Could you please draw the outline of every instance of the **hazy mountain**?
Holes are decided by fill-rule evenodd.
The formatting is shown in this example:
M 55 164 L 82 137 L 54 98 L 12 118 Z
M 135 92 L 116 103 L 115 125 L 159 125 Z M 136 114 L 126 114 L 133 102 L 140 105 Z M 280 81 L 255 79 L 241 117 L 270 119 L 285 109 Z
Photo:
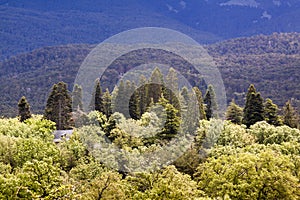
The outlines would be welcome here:
M 220 71 L 225 85 L 228 102 L 234 97 L 241 106 L 244 102 L 244 98 L 249 84 L 254 83 L 258 91 L 260 91 L 263 97 L 272 99 L 281 106 L 290 98 L 300 101 L 300 68 L 300 34 L 291 33 L 289 34 L 273 34 L 268 36 L 262 35 L 228 40 L 218 43 L 206 46 L 209 53 L 215 60 Z M 0 63 L 0 102 L 0 111 L 1 115 L 14 115 L 17 111 L 17 102 L 21 96 L 25 95 L 30 103 L 34 112 L 43 112 L 46 100 L 51 87 L 55 83 L 59 81 L 66 81 L 69 85 L 69 89 L 71 89 L 80 65 L 84 59 L 94 46 L 90 45 L 66 45 L 68 46 L 48 47 L 35 50 L 29 53 L 18 55 Z M 133 62 L 129 58 L 128 62 Z
M 0 13 L 1 17 L 0 30 L 0 59 L 22 52 L 28 51 L 45 46 L 49 46 L 73 43 L 88 43 L 92 44 L 97 43 L 119 32 L 133 28 L 149 26 L 165 27 L 177 30 L 187 34 L 196 40 L 202 43 L 211 43 L 221 39 L 232 38 L 240 36 L 248 36 L 262 33 L 267 34 L 274 32 L 295 32 L 300 31 L 300 4 L 299 0 L 190 0 L 162 0 L 164 1 L 132 0 L 123 1 L 115 0 L 65 0 L 61 1 L 57 0 L 46 1 L 36 0 L 0 0 Z

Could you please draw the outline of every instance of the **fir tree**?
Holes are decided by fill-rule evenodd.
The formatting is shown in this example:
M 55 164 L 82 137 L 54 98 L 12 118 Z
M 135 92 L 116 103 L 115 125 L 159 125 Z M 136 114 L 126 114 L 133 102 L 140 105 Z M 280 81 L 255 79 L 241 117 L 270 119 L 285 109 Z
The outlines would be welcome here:
M 47 119 L 52 121 L 56 123 L 56 127 L 58 130 L 62 130 L 69 129 L 71 126 L 71 117 L 72 107 L 71 98 L 69 94 L 67 89 L 67 85 L 63 82 L 59 82 L 59 83 L 53 85 L 52 90 L 48 98 L 45 110 L 44 117 Z
M 112 114 L 112 98 L 108 89 L 107 87 L 106 90 L 103 95 L 103 114 L 105 114 L 108 119 Z
M 77 84 L 75 84 L 73 89 L 72 98 L 72 102 L 74 111 L 78 111 L 81 110 L 81 111 L 83 110 L 82 95 L 82 90 L 81 86 L 80 86 Z
M 103 113 L 103 104 L 102 93 L 102 89 L 100 84 L 100 80 L 98 79 L 96 80 L 95 91 L 94 101 L 95 103 L 95 110 Z
M 140 77 L 139 84 L 139 88 L 137 90 L 139 98 L 138 105 L 138 116 L 141 117 L 143 113 L 145 113 L 147 109 L 147 108 L 150 103 L 148 92 L 148 86 L 146 78 L 144 75 L 141 75 Z
M 285 105 L 283 111 L 284 109 L 284 116 L 283 116 L 284 118 L 283 123 L 288 126 L 292 128 L 297 128 L 298 124 L 297 122 L 298 120 L 297 114 L 296 114 L 295 110 L 290 101 L 287 101 Z
M 234 99 L 233 98 L 230 104 L 227 109 L 226 114 L 226 120 L 228 120 L 236 124 L 240 124 L 242 123 L 243 113 L 243 109 L 235 103 Z
M 278 126 L 282 125 L 282 122 L 278 114 L 278 107 L 277 105 L 273 103 L 271 99 L 267 98 L 264 104 L 264 118 L 266 122 L 272 125 Z
M 210 92 L 211 91 L 207 90 L 204 98 L 205 109 L 206 119 L 209 120 L 213 117 L 212 103 L 211 94 L 210 96 Z
M 21 122 L 23 122 L 27 119 L 31 118 L 30 106 L 28 102 L 27 101 L 25 96 L 21 97 L 21 98 L 18 103 L 19 117 Z
M 217 118 L 218 118 L 218 105 L 217 103 L 215 91 L 213 85 L 209 84 L 208 87 L 208 89 L 207 89 L 209 92 L 211 100 L 211 107 L 212 113 L 212 117 Z
M 150 84 L 148 86 L 148 98 L 153 98 L 154 103 L 157 103 L 159 100 L 161 96 L 162 93 L 163 95 L 163 84 L 164 86 L 163 76 L 159 68 L 155 68 L 152 73 L 152 74 L 150 78 Z
M 126 90 L 125 85 L 123 80 L 121 80 L 119 86 L 116 87 L 115 95 L 113 105 L 113 112 L 117 112 L 121 113 L 126 117 L 128 118 L 129 117 L 128 114 L 130 114 L 126 111 L 128 111 L 128 105 L 126 101 L 128 95 L 126 95 Z
M 194 87 L 193 89 L 196 95 L 198 105 L 199 109 L 200 120 L 204 119 L 208 119 L 207 118 L 204 106 L 204 102 L 202 98 L 202 94 L 201 90 L 197 87 Z M 208 104 L 210 103 L 208 102 L 207 102 Z
M 164 107 L 164 110 L 166 114 L 166 120 L 163 129 L 158 135 L 158 139 L 165 140 L 169 141 L 177 135 L 180 127 L 180 116 L 179 118 L 177 114 L 178 112 L 179 111 L 162 96 L 161 97 L 159 100 L 158 104 Z
M 249 88 L 247 93 L 245 106 L 243 112 L 243 122 L 248 128 L 252 125 L 259 121 L 263 121 L 264 119 L 264 111 L 263 100 L 260 94 L 261 93 L 256 92 L 256 90 L 253 84 L 251 84 Z

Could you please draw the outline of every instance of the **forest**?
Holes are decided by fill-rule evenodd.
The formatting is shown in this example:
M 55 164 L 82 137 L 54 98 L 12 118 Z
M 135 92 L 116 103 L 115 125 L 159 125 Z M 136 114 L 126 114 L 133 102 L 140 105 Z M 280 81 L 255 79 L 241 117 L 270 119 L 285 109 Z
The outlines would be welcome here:
M 300 199 L 300 144 L 299 115 L 289 99 L 281 109 L 270 99 L 264 99 L 252 83 L 248 88 L 243 108 L 232 100 L 225 113 L 219 112 L 213 85 L 208 85 L 204 90 L 199 87 L 187 88 L 178 86 L 176 71 L 171 67 L 165 77 L 158 68 L 154 68 L 150 79 L 140 76 L 141 87 L 137 87 L 135 82 L 122 81 L 111 91 L 103 87 L 99 79 L 95 80 L 94 93 L 87 109 L 83 106 L 81 85 L 75 85 L 70 93 L 66 83 L 60 82 L 53 85 L 47 99 L 43 115 L 31 113 L 30 103 L 24 95 L 17 104 L 18 116 L 13 118 L 0 118 L 0 199 L 7 199 Z M 71 136 L 61 138 L 60 142 L 54 142 L 54 130 L 74 130 Z

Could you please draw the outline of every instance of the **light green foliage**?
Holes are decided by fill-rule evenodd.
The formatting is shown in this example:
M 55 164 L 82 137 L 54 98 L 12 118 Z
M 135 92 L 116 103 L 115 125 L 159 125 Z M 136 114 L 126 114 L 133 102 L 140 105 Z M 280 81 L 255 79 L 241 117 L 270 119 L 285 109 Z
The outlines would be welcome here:
M 247 132 L 245 126 L 241 126 L 236 124 L 234 124 L 228 121 L 225 121 L 223 130 L 222 131 L 218 139 L 217 144 L 220 145 L 226 146 L 243 147 L 254 143 L 255 141 L 255 137 Z
M 134 188 L 138 192 L 134 192 L 133 199 L 177 199 L 192 199 L 197 197 L 201 195 L 201 192 L 197 188 L 197 184 L 193 181 L 189 175 L 184 175 L 177 171 L 174 166 L 169 166 L 160 172 L 151 174 L 138 174 L 137 177 L 128 177 L 127 179 L 134 187 Z
M 223 155 L 217 158 L 211 158 L 206 162 L 200 165 L 198 169 L 198 173 L 196 175 L 199 188 L 206 192 L 209 196 L 214 198 L 228 195 L 232 199 L 295 199 L 299 198 L 299 177 L 296 177 L 293 172 L 294 166 L 289 157 L 289 156 L 279 154 L 271 150 L 269 150 L 257 154 L 247 153 L 239 153 L 227 156 Z
M 42 119 L 42 116 L 38 115 L 36 115 L 31 118 L 26 120 L 25 123 L 20 123 L 17 118 L 9 119 L 0 119 L 0 134 L 3 135 L 11 136 L 16 137 L 29 138 L 31 137 L 40 138 L 46 141 L 52 141 L 53 137 L 52 133 L 55 129 L 55 123 L 48 120 Z
M 98 176 L 94 179 L 92 179 L 89 183 L 84 185 L 81 189 L 83 193 L 77 196 L 80 199 L 89 199 L 94 200 L 94 199 L 115 200 L 119 200 L 126 199 L 125 188 L 125 187 L 121 179 L 121 175 L 115 172 L 105 172 Z
M 284 142 L 300 141 L 300 133 L 299 129 L 294 129 L 287 126 L 284 126 L 276 127 L 267 123 L 263 121 L 261 122 L 256 123 L 256 124 L 251 126 L 248 132 L 256 137 L 256 142 L 262 144 L 280 144 Z

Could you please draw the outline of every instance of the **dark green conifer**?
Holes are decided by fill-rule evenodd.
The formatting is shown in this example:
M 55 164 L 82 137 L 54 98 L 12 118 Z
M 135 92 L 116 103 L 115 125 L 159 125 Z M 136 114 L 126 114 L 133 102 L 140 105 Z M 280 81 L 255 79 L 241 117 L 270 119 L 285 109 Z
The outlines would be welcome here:
M 180 127 L 180 117 L 177 115 L 178 111 L 172 104 L 170 104 L 162 95 L 158 103 L 159 104 L 164 107 L 164 110 L 166 114 L 166 120 L 163 129 L 158 135 L 158 139 L 165 140 L 169 141 L 177 135 Z
M 20 121 L 23 122 L 27 119 L 31 118 L 30 106 L 28 102 L 27 101 L 25 96 L 21 97 L 21 98 L 18 103 L 19 117 Z
M 198 105 L 199 109 L 200 120 L 204 119 L 208 119 L 207 118 L 204 106 L 204 102 L 202 97 L 202 93 L 201 91 L 198 87 L 194 87 L 193 89 L 196 95 Z M 208 100 L 207 103 L 210 104 L 209 99 L 206 100 Z
M 212 103 L 211 94 L 210 96 L 210 92 L 211 91 L 207 90 L 204 98 L 205 109 L 206 119 L 209 120 L 213 117 Z
M 71 117 L 72 107 L 71 98 L 67 89 L 67 85 L 63 82 L 59 82 L 59 83 L 53 85 L 52 90 L 48 98 L 45 110 L 44 117 L 47 119 L 52 121 L 56 123 L 56 128 L 59 130 L 63 130 L 71 128 Z
M 112 98 L 108 89 L 107 87 L 106 90 L 103 95 L 103 114 L 105 114 L 108 119 L 111 116 L 112 112 Z
M 293 106 L 292 105 L 290 101 L 287 101 L 283 109 L 284 110 L 283 123 L 288 126 L 292 128 L 297 128 L 298 124 L 298 117 Z
M 243 109 L 235 103 L 234 99 L 233 98 L 230 104 L 227 109 L 226 114 L 226 120 L 228 120 L 236 124 L 240 124 L 242 123 L 243 113 Z
M 260 94 L 261 93 L 256 92 L 256 90 L 253 84 L 251 84 L 249 88 L 247 93 L 245 106 L 243 112 L 243 122 L 249 129 L 249 127 L 257 122 L 265 120 L 264 119 L 264 111 L 263 100 Z
M 104 109 L 103 108 L 102 90 L 100 83 L 100 81 L 98 78 L 96 81 L 95 90 L 95 94 L 94 98 L 95 104 L 95 110 L 103 113 Z
M 278 107 L 277 105 L 273 103 L 271 99 L 267 98 L 264 104 L 264 118 L 266 122 L 272 125 L 278 126 L 282 125 L 282 122 L 278 114 Z

